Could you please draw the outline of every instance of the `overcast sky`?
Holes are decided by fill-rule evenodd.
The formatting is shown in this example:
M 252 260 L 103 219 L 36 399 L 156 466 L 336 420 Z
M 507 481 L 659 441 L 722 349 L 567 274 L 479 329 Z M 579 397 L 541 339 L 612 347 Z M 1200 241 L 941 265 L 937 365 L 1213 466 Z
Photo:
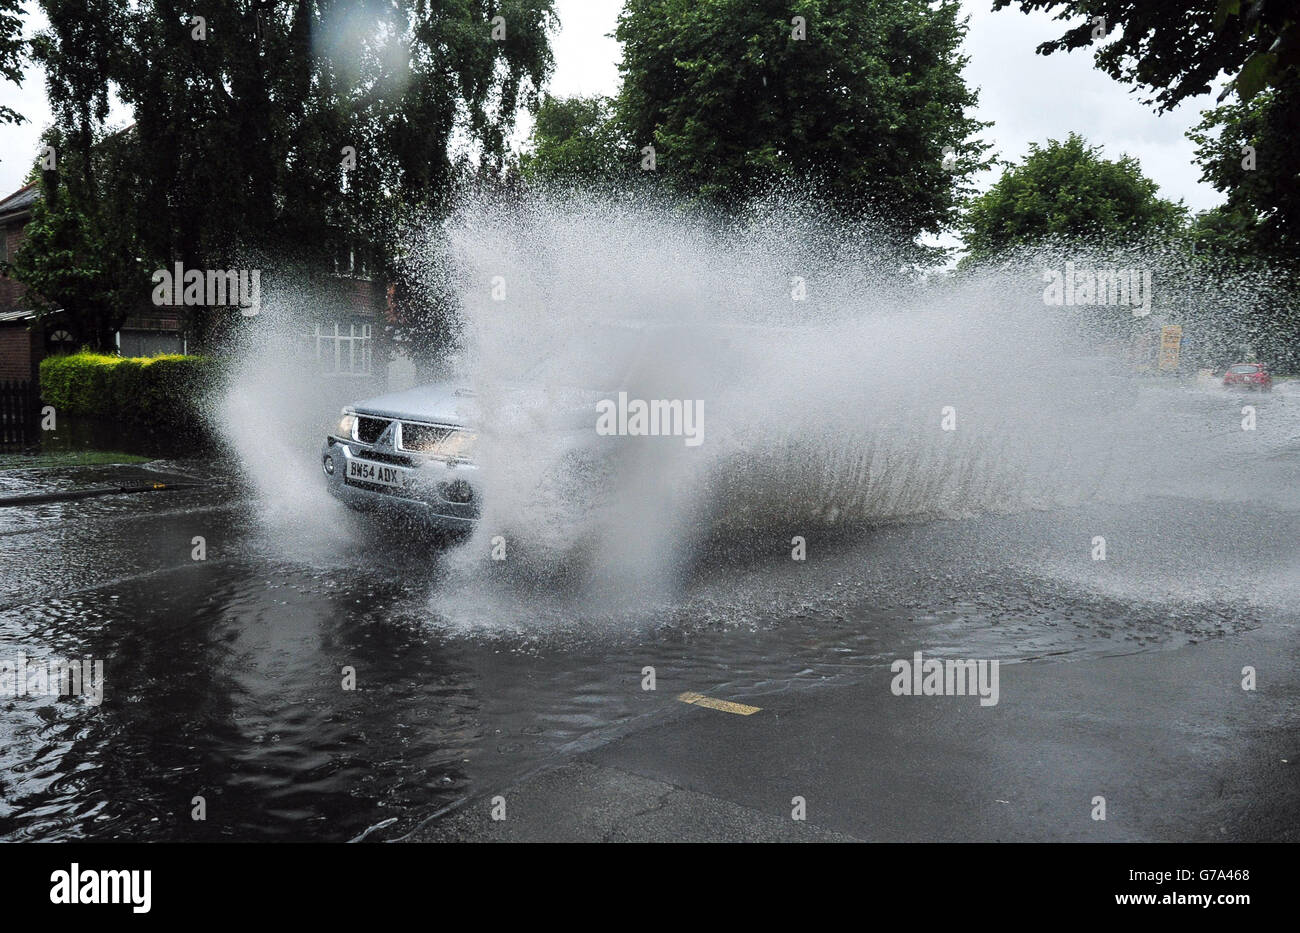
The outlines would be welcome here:
M 976 117 L 994 124 L 983 134 L 1002 158 L 1020 159 L 1031 142 L 1063 137 L 1076 130 L 1114 159 L 1124 152 L 1138 158 L 1146 175 L 1156 180 L 1164 197 L 1183 201 L 1195 211 L 1221 203 L 1220 194 L 1198 181 L 1199 172 L 1192 162 L 1192 146 L 1183 134 L 1213 102 L 1209 95 L 1159 117 L 1130 90 L 1095 69 L 1087 52 L 1061 53 L 1047 57 L 1034 54 L 1036 44 L 1059 34 L 1064 27 L 1042 14 L 1025 15 L 1014 9 L 990 13 L 991 0 L 963 3 L 971 18 L 965 49 L 970 59 L 966 72 L 967 83 L 981 91 Z M 553 40 L 556 66 L 548 91 L 560 95 L 614 93 L 618 84 L 619 45 L 610 38 L 622 0 L 557 0 L 562 27 Z M 32 68 L 22 88 L 0 82 L 0 102 L 16 109 L 31 121 L 21 126 L 0 128 L 0 193 L 18 188 L 35 155 L 39 134 L 50 119 L 41 74 Z M 529 127 L 526 117 L 520 125 L 520 138 Z M 119 111 L 116 118 L 124 123 L 129 115 Z M 986 186 L 995 176 L 983 179 Z

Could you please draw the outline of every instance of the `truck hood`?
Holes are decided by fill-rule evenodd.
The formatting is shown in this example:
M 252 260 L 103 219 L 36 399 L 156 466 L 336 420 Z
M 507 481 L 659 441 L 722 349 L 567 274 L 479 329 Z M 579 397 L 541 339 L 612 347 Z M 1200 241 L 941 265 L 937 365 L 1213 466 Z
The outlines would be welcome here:
M 490 412 L 492 421 L 507 426 L 559 427 L 576 428 L 594 425 L 595 402 L 608 394 L 600 391 L 568 389 L 547 389 L 519 384 L 502 385 L 480 394 L 466 380 L 445 380 L 375 397 L 348 406 L 350 410 L 375 416 L 477 428 L 483 427 L 484 411 Z

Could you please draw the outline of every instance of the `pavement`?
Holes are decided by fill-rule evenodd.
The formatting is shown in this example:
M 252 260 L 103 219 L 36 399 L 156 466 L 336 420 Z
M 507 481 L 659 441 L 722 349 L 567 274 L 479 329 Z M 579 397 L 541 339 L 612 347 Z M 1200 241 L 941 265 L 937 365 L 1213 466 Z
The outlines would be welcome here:
M 199 838 L 187 812 L 193 788 L 218 787 L 228 798 L 201 838 L 399 838 L 420 841 L 1300 841 L 1300 624 L 1296 597 L 1297 459 L 1289 454 L 1251 459 L 1250 483 L 1205 479 L 1206 500 L 1150 496 L 1135 505 L 1107 505 L 882 528 L 860 541 L 816 548 L 817 560 L 720 566 L 698 584 L 683 612 L 716 623 L 621 640 L 576 627 L 577 637 L 528 644 L 431 630 L 430 606 L 451 619 L 501 611 L 475 587 L 465 605 L 414 548 L 388 555 L 367 537 L 343 546 L 299 508 L 259 511 L 216 482 L 192 489 L 0 510 L 0 644 L 112 659 L 120 693 L 91 715 L 78 705 L 10 707 L 0 833 L 11 838 Z M 937 655 L 1001 659 L 999 704 L 984 708 L 975 697 L 894 697 L 888 660 L 921 649 Z M 208 480 L 188 462 L 5 471 L 0 492 L 70 491 L 111 481 Z M 334 689 L 343 663 L 365 672 L 364 689 L 351 694 Z M 1111 558 L 1094 562 L 1086 546 L 1099 528 L 1110 538 Z M 679 702 L 683 689 L 755 709 Z M 639 690 L 643 664 L 659 668 L 659 692 Z M 1257 690 L 1241 689 L 1246 666 L 1256 669 Z M 206 538 L 208 558 L 193 558 L 194 536 Z M 1253 534 L 1243 545 L 1230 534 L 1241 526 Z M 279 527 L 280 513 L 307 523 Z
M 761 708 L 750 716 L 673 702 L 658 720 L 533 773 L 517 783 L 478 795 L 420 828 L 408 841 L 715 841 L 1094 841 L 1099 842 L 1300 841 L 1300 645 L 1289 625 L 1163 651 L 1064 663 L 1048 661 L 1002 665 L 1000 703 L 981 708 L 977 697 L 898 697 L 889 692 L 890 672 L 884 667 L 855 683 L 726 698 Z M 1242 690 L 1243 667 L 1256 668 L 1257 690 Z M 805 799 L 806 821 L 791 819 L 794 797 Z M 1096 819 L 1096 797 L 1105 797 L 1105 820 Z

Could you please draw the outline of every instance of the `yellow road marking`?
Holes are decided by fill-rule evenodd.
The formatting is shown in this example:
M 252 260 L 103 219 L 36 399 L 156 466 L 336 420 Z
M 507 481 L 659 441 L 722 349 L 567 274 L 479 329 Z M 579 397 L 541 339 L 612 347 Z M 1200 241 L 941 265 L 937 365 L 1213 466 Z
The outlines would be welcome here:
M 688 692 L 678 695 L 677 699 L 682 702 L 731 713 L 746 716 L 759 712 L 761 708 L 708 697 L 696 692 Z

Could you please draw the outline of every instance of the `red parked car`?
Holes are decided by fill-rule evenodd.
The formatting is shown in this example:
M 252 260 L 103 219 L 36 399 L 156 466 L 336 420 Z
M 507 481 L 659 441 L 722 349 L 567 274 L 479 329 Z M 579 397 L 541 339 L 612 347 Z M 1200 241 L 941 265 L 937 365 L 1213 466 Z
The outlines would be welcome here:
M 1238 363 L 1228 367 L 1224 375 L 1223 386 L 1230 388 L 1241 388 L 1265 391 L 1272 391 L 1272 378 L 1265 365 L 1261 363 Z

